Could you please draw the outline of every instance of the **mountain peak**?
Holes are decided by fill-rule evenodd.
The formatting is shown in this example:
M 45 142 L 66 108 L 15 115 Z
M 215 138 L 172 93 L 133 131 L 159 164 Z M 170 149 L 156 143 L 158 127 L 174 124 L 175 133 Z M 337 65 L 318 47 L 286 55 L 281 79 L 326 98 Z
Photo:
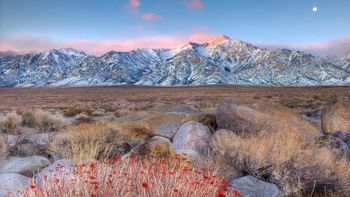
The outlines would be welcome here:
M 228 41 L 232 40 L 227 36 L 225 35 L 221 35 L 217 37 L 216 37 L 209 41 L 207 42 L 212 45 L 217 45 L 227 41 Z

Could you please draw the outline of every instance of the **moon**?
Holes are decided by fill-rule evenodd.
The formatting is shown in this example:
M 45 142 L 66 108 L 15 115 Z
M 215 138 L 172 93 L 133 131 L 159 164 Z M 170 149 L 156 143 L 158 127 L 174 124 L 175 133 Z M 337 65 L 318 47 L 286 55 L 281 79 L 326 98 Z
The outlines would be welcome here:
M 314 6 L 312 10 L 314 11 L 312 12 L 317 12 L 318 11 L 318 7 L 316 6 Z

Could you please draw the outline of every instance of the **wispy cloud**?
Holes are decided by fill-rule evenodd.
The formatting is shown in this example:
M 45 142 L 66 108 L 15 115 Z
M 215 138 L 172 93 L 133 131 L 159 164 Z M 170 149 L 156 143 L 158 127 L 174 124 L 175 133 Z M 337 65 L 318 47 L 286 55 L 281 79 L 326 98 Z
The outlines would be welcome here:
M 256 44 L 273 50 L 280 48 L 286 48 L 290 49 L 299 50 L 312 53 L 318 55 L 324 56 L 328 55 L 337 56 L 345 56 L 350 54 L 350 35 L 338 39 L 332 40 L 326 43 L 314 43 L 306 45 L 298 45 L 278 44 Z
M 187 7 L 193 9 L 203 9 L 205 6 L 203 0 L 186 0 L 185 4 L 186 6 Z
M 309 45 L 301 48 L 307 51 L 323 55 L 338 55 L 342 56 L 349 55 L 350 53 L 350 35 L 339 39 L 333 40 L 325 44 L 317 44 L 319 43 Z
M 163 18 L 163 17 L 155 13 L 146 13 L 148 14 L 143 14 L 142 17 L 143 20 L 150 21 L 159 20 Z
M 133 39 L 123 39 L 99 41 L 87 40 L 75 40 L 64 42 L 47 38 L 35 37 L 14 37 L 0 40 L 0 51 L 6 51 L 11 50 L 19 52 L 40 51 L 55 48 L 73 48 L 82 50 L 89 54 L 100 55 L 110 50 L 121 51 L 128 51 L 140 48 L 170 48 L 178 46 L 191 41 L 192 42 L 203 43 L 214 38 L 213 35 L 205 33 L 195 33 L 188 36 L 153 36 L 141 37 Z M 309 52 L 318 55 L 327 55 L 344 56 L 350 54 L 350 35 L 342 38 L 333 40 L 327 43 L 323 44 L 297 45 L 278 45 L 256 44 L 256 45 L 274 50 L 280 48 L 285 48 L 299 50 Z
M 55 48 L 73 48 L 84 51 L 89 54 L 100 55 L 111 50 L 120 51 L 128 51 L 139 48 L 170 48 L 179 46 L 190 41 L 195 42 L 202 43 L 214 37 L 204 33 L 196 33 L 186 37 L 178 36 L 158 36 L 142 37 L 133 39 L 117 40 L 108 40 L 100 42 L 89 40 L 76 40 L 67 42 L 63 42 L 46 38 L 32 37 L 20 37 L 4 39 L 0 40 L 0 51 L 4 51 L 11 50 L 19 52 L 26 52 L 33 51 L 37 52 Z
M 128 6 L 131 10 L 136 12 L 136 10 L 137 12 L 141 4 L 141 1 L 139 0 L 129 0 L 129 5 Z
M 203 43 L 208 41 L 214 38 L 214 36 L 210 34 L 199 33 L 195 33 L 195 34 L 190 35 L 187 40 L 190 41 L 194 42 Z

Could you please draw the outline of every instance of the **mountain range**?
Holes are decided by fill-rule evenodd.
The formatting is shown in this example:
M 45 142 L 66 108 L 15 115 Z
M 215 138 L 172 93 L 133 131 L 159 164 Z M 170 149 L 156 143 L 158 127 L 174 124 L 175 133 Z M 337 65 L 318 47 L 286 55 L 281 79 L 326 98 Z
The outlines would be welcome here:
M 81 51 L 73 49 L 53 49 L 38 53 L 19 54 L 12 52 L 0 52 L 0 86 L 15 87 L 75 86 L 135 85 L 160 86 L 178 86 L 222 84 L 246 85 L 281 86 L 312 86 L 335 85 L 350 85 L 350 54 L 346 57 L 321 57 L 300 51 L 284 49 L 272 50 L 264 49 L 242 41 L 231 39 L 226 36 L 220 36 L 202 44 L 190 42 L 179 47 L 168 49 L 139 49 L 128 52 L 121 52 L 111 51 L 101 56 L 88 55 Z

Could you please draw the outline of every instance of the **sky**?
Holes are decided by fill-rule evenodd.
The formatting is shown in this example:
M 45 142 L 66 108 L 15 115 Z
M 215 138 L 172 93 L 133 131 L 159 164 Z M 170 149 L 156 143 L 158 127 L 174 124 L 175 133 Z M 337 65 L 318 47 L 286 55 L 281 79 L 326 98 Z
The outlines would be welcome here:
M 31 51 L 40 51 L 55 48 L 74 48 L 85 51 L 90 54 L 100 55 L 110 50 L 127 51 L 139 48 L 168 48 L 175 47 L 190 41 L 201 43 L 223 34 L 229 37 L 272 49 L 279 48 L 289 48 L 302 50 L 321 55 L 345 55 L 350 54 L 350 0 L 102 0 L 0 0 L 0 51 L 10 50 L 22 52 Z

